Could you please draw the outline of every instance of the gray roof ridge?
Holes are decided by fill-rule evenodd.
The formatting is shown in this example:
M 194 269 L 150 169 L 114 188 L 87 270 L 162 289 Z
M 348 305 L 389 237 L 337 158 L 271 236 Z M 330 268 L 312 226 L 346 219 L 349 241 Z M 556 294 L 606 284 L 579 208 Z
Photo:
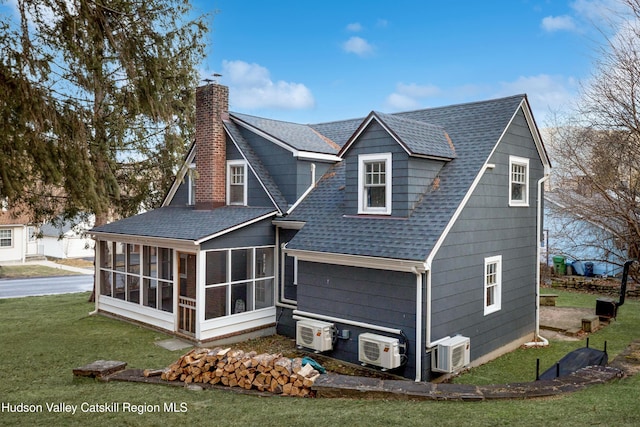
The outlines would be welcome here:
M 526 98 L 526 94 L 522 93 L 508 96 L 498 97 L 490 99 L 481 100 L 450 104 L 449 105 L 423 108 L 420 108 L 412 110 L 400 111 L 392 113 L 386 113 L 395 116 L 402 116 L 408 114 L 426 111 L 433 111 L 440 110 L 457 107 L 461 107 L 491 103 L 505 100 L 521 98 L 522 99 Z
M 446 109 L 448 108 L 465 106 L 488 103 L 503 100 L 519 98 L 525 98 L 527 94 L 521 93 L 512 95 L 481 100 L 472 101 L 457 103 L 453 103 L 448 105 L 442 106 L 419 108 L 412 110 L 406 110 L 389 113 L 384 113 L 377 110 L 372 110 L 374 113 L 379 114 L 389 115 L 397 117 L 401 117 L 405 114 L 426 111 Z M 333 124 L 354 121 L 364 121 L 368 116 L 368 114 L 363 116 L 346 119 L 330 120 L 332 121 L 313 123 L 309 124 L 309 126 L 315 126 Z M 416 119 L 408 119 L 412 121 Z
M 244 113 L 234 112 L 229 112 L 230 115 L 239 119 L 242 120 L 241 118 L 242 116 L 257 119 L 270 121 L 275 122 L 284 123 L 292 125 L 301 126 L 310 126 L 307 124 L 303 124 L 291 121 L 276 119 L 260 116 L 253 115 Z
M 329 138 L 315 130 L 311 125 L 292 122 L 239 113 L 230 113 L 230 116 L 242 126 L 256 129 L 271 138 L 283 144 L 291 149 L 312 152 L 328 154 L 335 154 L 339 150 L 338 145 Z M 298 133 L 292 134 L 287 134 L 292 129 Z

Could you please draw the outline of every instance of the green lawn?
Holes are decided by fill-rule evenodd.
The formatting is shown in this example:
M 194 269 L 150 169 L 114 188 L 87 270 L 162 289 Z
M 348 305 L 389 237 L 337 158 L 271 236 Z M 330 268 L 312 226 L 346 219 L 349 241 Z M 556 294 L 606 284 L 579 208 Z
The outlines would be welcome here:
M 18 278 L 41 277 L 49 277 L 69 275 L 75 275 L 80 274 L 75 272 L 41 265 L 11 265 L 7 266 L 0 266 L 0 279 L 13 279 Z
M 498 426 L 583 425 L 630 426 L 640 425 L 640 414 L 637 407 L 640 396 L 640 376 L 624 379 L 571 394 L 547 399 L 474 402 L 420 402 L 371 400 L 327 399 L 305 399 L 246 395 L 216 390 L 194 391 L 181 388 L 116 382 L 106 383 L 73 377 L 71 369 L 100 359 L 127 361 L 132 368 L 160 368 L 177 359 L 184 351 L 171 352 L 154 345 L 155 341 L 167 338 L 164 334 L 104 317 L 87 315 L 94 307 L 87 302 L 88 293 L 0 300 L 0 406 L 0 425 L 38 425 L 147 426 L 186 425 L 247 426 L 374 426 L 381 425 L 416 426 L 433 425 Z M 549 349 L 519 350 L 458 378 L 457 382 L 478 383 L 530 380 L 535 369 L 535 360 L 538 356 L 550 365 L 559 356 L 585 343 L 553 344 Z M 640 337 L 640 303 L 628 300 L 620 310 L 618 321 L 592 336 L 591 342 L 596 346 L 607 339 L 611 353 L 617 353 L 633 339 Z M 590 307 L 594 297 L 561 293 L 559 303 L 583 304 Z M 79 407 L 75 415 L 50 412 L 46 406 L 61 402 Z M 41 405 L 43 412 L 17 413 L 4 409 L 9 404 Z M 119 403 L 119 412 L 81 412 L 97 405 L 111 405 Z M 142 413 L 125 410 L 125 405 L 146 405 L 161 411 Z M 164 406 L 173 403 L 187 411 L 182 413 L 164 412 Z

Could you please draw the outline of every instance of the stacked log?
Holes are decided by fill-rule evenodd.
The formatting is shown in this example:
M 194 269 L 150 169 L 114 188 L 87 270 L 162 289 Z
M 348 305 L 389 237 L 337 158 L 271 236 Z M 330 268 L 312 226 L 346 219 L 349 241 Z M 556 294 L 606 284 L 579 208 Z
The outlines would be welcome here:
M 205 383 L 244 388 L 248 390 L 252 389 L 290 396 L 308 397 L 311 393 L 311 387 L 316 379 L 321 374 L 309 364 L 303 365 L 301 358 L 290 359 L 279 354 L 258 354 L 254 351 L 246 353 L 242 350 L 227 348 L 218 348 L 210 349 L 198 348 L 190 351 L 182 356 L 174 363 L 160 372 L 161 379 L 168 381 L 181 381 L 186 384 L 193 383 Z M 158 371 L 147 371 L 148 375 L 157 375 Z

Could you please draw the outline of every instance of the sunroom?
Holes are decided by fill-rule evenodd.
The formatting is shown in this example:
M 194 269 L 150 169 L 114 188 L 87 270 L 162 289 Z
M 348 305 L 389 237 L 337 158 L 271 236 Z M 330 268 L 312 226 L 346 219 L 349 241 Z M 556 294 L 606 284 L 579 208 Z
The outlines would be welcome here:
M 269 215 L 261 215 L 241 224 L 221 229 L 200 238 L 189 240 L 168 237 L 173 232 L 166 228 L 163 233 L 153 233 L 148 225 L 149 215 L 144 214 L 96 228 L 92 232 L 97 242 L 96 259 L 96 306 L 98 311 L 155 327 L 198 342 L 224 339 L 246 334 L 272 334 L 275 323 L 275 301 L 276 249 Z M 115 233 L 127 227 L 132 234 L 135 228 L 147 222 L 146 235 Z M 155 211 L 165 211 L 179 221 L 182 211 L 191 209 L 162 208 Z M 191 210 L 202 222 L 211 215 Z

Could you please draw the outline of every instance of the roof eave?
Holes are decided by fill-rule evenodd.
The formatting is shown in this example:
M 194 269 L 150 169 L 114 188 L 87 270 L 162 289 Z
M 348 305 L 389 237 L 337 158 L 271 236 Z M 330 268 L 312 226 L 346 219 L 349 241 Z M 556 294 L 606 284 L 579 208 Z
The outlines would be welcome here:
M 285 247 L 284 252 L 295 257 L 299 260 L 305 261 L 347 266 L 412 273 L 423 273 L 426 269 L 425 262 L 417 260 L 396 259 L 368 256 L 345 254 L 314 251 L 295 249 L 289 249 Z

